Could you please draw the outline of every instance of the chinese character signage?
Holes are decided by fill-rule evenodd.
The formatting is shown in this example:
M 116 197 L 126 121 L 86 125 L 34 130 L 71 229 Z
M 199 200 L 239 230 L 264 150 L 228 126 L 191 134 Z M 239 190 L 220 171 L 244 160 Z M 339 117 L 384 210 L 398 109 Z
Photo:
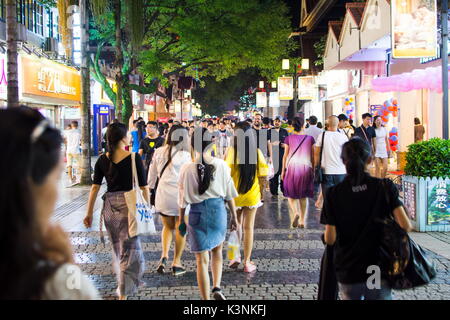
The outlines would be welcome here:
M 261 108 L 267 107 L 267 97 L 266 92 L 256 92 L 256 107 Z
M 408 182 L 404 181 L 403 183 L 404 197 L 404 205 L 410 219 L 415 220 L 416 220 L 416 184 L 411 182 Z
M 293 87 L 293 78 L 291 77 L 279 77 L 278 80 L 278 86 L 279 100 L 293 100 L 294 96 Z
M 428 213 L 427 224 L 432 225 L 450 224 L 450 208 L 449 204 L 450 184 L 448 184 L 444 181 L 429 181 L 427 184 L 428 201 L 427 202 Z
M 437 48 L 437 9 L 436 0 L 391 0 L 392 52 L 394 58 L 412 58 L 435 57 Z
M 75 69 L 63 65 L 52 61 L 30 56 L 21 56 L 22 68 L 23 94 L 29 94 L 69 100 L 80 102 L 81 94 L 81 78 L 79 72 Z

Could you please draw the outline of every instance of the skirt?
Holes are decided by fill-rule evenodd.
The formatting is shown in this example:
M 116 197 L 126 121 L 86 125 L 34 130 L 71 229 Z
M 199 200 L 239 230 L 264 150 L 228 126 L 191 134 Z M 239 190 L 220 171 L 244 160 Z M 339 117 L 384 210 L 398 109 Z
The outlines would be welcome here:
M 283 182 L 283 193 L 285 197 L 293 199 L 314 198 L 314 174 L 312 169 L 310 166 L 297 164 L 288 165 Z
M 123 192 L 107 192 L 103 197 L 104 203 L 101 215 L 104 220 L 106 229 L 111 240 L 113 249 L 113 266 L 116 273 L 118 285 L 118 293 L 121 295 L 132 295 L 136 293 L 139 286 L 143 284 L 142 278 L 145 268 L 145 263 L 144 256 L 139 236 L 130 238 L 128 232 L 128 210 Z
M 188 219 L 187 231 L 191 252 L 198 253 L 214 249 L 225 241 L 227 226 L 227 214 L 224 201 L 222 198 L 211 198 L 196 204 L 191 204 Z

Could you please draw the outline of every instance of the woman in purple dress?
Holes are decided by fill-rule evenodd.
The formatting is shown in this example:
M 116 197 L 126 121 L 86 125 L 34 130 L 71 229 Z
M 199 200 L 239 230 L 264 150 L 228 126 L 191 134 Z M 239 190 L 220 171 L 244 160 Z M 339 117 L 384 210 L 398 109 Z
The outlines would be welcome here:
M 293 122 L 294 132 L 285 139 L 284 145 L 285 151 L 283 161 L 282 175 L 284 190 L 284 196 L 288 198 L 289 205 L 295 216 L 292 225 L 295 228 L 299 227 L 304 228 L 305 224 L 306 207 L 307 203 L 307 198 L 313 198 L 314 194 L 314 175 L 312 166 L 313 162 L 313 146 L 315 142 L 314 138 L 303 133 L 304 118 L 300 117 L 296 117 Z

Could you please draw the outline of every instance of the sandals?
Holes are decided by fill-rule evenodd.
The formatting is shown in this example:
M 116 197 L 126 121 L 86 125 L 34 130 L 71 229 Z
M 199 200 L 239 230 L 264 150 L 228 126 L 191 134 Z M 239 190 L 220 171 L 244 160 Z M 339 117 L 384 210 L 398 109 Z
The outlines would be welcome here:
M 300 216 L 298 215 L 296 215 L 293 221 L 292 226 L 293 228 L 297 228 L 299 224 L 299 222 Z
M 230 261 L 229 266 L 229 267 L 233 269 L 237 269 L 241 262 L 241 261 L 239 258 L 238 260 L 234 260 Z
M 174 266 L 172 268 L 172 272 L 174 276 L 178 276 L 182 275 L 186 273 L 186 269 L 184 267 L 180 267 Z
M 167 262 L 167 258 L 165 257 L 164 256 L 161 260 L 159 265 L 156 271 L 160 274 L 164 274 L 165 272 L 165 267 Z
M 256 265 L 252 262 L 248 262 L 250 263 L 245 263 L 244 268 L 244 272 L 249 273 L 255 272 L 257 269 Z

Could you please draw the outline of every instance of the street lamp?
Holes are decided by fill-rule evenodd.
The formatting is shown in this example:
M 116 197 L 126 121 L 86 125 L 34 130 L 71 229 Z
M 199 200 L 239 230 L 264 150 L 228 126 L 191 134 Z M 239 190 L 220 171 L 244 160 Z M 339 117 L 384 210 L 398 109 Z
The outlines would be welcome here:
M 283 59 L 282 62 L 282 69 L 285 70 L 289 70 L 290 68 L 290 64 L 289 59 Z

